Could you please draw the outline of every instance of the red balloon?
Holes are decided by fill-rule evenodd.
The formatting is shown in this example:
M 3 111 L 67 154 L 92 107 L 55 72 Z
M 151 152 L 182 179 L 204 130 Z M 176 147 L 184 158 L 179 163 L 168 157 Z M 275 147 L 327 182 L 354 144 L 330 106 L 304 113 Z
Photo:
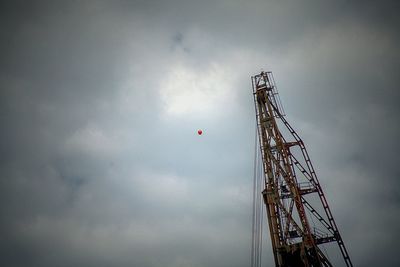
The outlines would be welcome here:
M 199 129 L 197 132 L 198 132 L 198 135 L 202 135 L 202 130 Z

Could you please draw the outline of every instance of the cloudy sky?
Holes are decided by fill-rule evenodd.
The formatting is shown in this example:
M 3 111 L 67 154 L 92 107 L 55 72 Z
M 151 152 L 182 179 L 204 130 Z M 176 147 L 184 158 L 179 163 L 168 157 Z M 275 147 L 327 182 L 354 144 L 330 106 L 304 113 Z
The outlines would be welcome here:
M 186 1 L 139 0 L 127 1 L 1 1 L 0 9 L 0 266 L 20 266 L 213 267 L 241 267 L 250 265 L 251 213 L 255 118 L 250 76 L 265 70 L 273 71 L 288 119 L 305 141 L 345 243 L 355 266 L 399 266 L 398 250 L 400 215 L 399 127 L 400 98 L 399 1 Z M 272 252 L 267 238 L 264 250 L 264 266 L 273 266 Z M 204 129 L 202 137 L 196 134 L 198 128 Z

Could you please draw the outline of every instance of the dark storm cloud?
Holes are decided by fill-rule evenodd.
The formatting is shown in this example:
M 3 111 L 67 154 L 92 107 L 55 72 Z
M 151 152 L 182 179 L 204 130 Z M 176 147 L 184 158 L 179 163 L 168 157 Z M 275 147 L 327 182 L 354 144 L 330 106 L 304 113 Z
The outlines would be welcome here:
M 251 1 L 200 1 L 101 1 L 41 2 L 11 1 L 1 3 L 0 20 L 0 121 L 2 128 L 0 135 L 0 200 L 1 264 L 9 266 L 249 266 L 250 236 L 250 200 L 254 128 L 254 114 L 249 77 L 264 68 L 272 69 L 275 76 L 288 117 L 307 144 L 346 244 L 356 266 L 398 266 L 399 260 L 385 255 L 395 255 L 400 202 L 397 146 L 399 105 L 398 72 L 399 65 L 398 2 L 337 1 L 328 3 L 317 1 Z M 265 250 L 266 264 L 272 264 L 272 251 Z M 205 134 L 201 137 L 195 135 L 198 128 L 203 128 Z

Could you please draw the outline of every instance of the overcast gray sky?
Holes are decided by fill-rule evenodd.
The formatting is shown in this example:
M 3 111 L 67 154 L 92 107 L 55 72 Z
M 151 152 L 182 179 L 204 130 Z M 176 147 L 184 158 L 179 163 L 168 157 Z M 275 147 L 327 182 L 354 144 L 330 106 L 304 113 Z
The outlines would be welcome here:
M 250 266 L 251 210 L 255 119 L 250 77 L 264 69 L 273 71 L 288 119 L 305 141 L 345 243 L 355 266 L 399 266 L 398 249 L 400 217 L 399 125 L 400 93 L 399 17 L 400 7 L 398 1 L 137 1 L 1 1 L 0 9 L 0 266 L 45 266 L 239 267 Z M 273 266 L 272 251 L 266 238 L 264 266 Z M 197 137 L 199 128 L 205 133 Z

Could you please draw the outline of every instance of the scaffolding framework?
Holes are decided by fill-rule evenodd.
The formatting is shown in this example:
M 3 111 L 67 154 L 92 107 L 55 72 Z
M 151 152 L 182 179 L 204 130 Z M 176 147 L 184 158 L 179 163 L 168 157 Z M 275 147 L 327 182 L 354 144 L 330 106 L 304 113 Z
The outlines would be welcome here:
M 261 265 L 261 242 L 262 228 L 260 224 L 263 214 L 259 200 L 260 193 L 265 207 L 275 263 L 276 267 L 309 267 L 332 266 L 331 262 L 322 248 L 323 244 L 336 242 L 346 266 L 353 266 L 332 214 L 317 177 L 304 143 L 299 136 L 286 120 L 285 116 L 272 73 L 273 72 L 263 72 L 251 78 L 256 112 L 258 140 L 260 154 L 259 161 L 262 165 L 262 182 L 257 181 L 257 175 L 254 176 L 253 232 L 252 255 L 252 267 L 257 267 Z M 255 165 L 258 160 L 255 156 Z

